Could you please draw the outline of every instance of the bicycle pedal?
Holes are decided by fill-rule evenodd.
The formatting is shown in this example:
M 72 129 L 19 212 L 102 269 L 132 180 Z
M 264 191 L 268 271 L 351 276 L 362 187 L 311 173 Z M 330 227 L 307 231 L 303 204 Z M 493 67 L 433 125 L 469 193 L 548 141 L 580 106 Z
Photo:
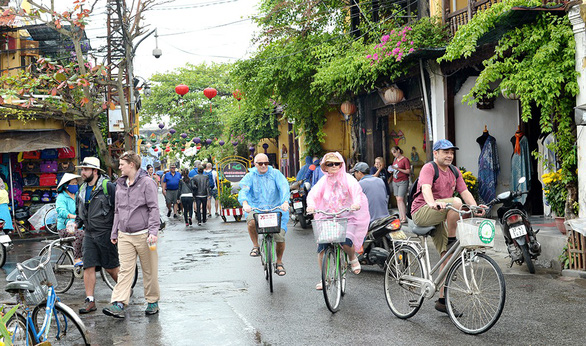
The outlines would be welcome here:
M 409 300 L 409 307 L 413 308 L 419 306 L 418 300 Z

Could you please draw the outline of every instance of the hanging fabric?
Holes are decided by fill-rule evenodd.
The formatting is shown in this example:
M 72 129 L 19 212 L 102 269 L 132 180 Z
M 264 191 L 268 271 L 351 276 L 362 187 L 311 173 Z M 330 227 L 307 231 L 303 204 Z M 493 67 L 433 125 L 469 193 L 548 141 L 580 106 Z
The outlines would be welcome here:
M 486 131 L 482 136 L 477 139 L 477 141 L 481 146 L 481 152 L 478 161 L 479 168 L 478 169 L 479 193 L 480 197 L 484 203 L 487 203 L 494 199 L 496 195 L 497 179 L 500 172 L 500 167 L 496 139 Z
M 527 137 L 523 135 L 519 130 L 511 140 L 514 144 L 514 151 L 511 160 L 511 186 L 513 190 L 520 191 L 528 191 L 531 185 L 531 171 L 530 152 Z M 526 203 L 527 195 L 524 195 L 516 199 L 523 204 Z M 527 179 L 520 185 L 518 181 L 521 177 L 525 177 Z

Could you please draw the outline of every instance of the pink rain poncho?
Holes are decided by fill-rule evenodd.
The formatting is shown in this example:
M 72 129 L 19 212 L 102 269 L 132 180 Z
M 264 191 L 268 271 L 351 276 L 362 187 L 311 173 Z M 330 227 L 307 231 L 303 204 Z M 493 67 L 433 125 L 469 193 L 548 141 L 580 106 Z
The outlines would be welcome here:
M 350 208 L 351 205 L 361 205 L 360 210 L 351 212 L 343 212 L 340 217 L 348 218 L 346 237 L 352 240 L 353 246 L 357 251 L 362 245 L 368 229 L 370 219 L 368 202 L 367 198 L 357 180 L 351 175 L 347 173 L 343 158 L 338 152 L 332 153 L 337 156 L 342 163 L 340 170 L 335 174 L 329 174 L 322 169 L 324 175 L 311 189 L 307 197 L 307 206 L 319 210 L 330 212 L 336 212 L 344 208 Z M 316 212 L 315 219 L 332 218 Z M 322 158 L 321 167 L 326 162 Z M 329 155 L 327 153 L 324 158 Z

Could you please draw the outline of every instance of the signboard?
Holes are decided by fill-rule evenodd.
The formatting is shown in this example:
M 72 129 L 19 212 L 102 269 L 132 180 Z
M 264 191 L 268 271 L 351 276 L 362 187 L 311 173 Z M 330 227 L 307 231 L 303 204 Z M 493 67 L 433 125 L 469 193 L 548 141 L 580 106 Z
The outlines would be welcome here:
M 229 162 L 224 165 L 221 168 L 224 178 L 231 182 L 238 182 L 245 176 L 248 171 L 248 167 L 244 164 L 240 162 Z
M 108 115 L 109 123 L 109 132 L 120 132 L 124 131 L 124 125 L 122 117 L 122 115 L 120 107 L 116 107 L 116 109 L 112 110 L 110 110 Z

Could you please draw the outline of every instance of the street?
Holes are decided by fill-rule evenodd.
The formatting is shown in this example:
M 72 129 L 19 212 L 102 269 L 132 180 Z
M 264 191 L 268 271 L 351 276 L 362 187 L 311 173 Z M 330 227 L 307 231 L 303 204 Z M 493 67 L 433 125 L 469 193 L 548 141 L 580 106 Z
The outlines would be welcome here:
M 484 334 L 475 337 L 463 334 L 451 322 L 448 316 L 435 311 L 433 303 L 437 297 L 425 302 L 420 311 L 410 320 L 400 320 L 393 315 L 387 306 L 383 293 L 383 273 L 378 267 L 364 266 L 361 274 L 349 276 L 347 290 L 338 313 L 333 314 L 326 308 L 322 293 L 314 288 L 320 278 L 312 230 L 289 226 L 284 263 L 288 275 L 282 277 L 274 276 L 274 294 L 270 293 L 258 258 L 248 257 L 251 245 L 243 222 L 235 223 L 232 217 L 226 224 L 218 217 L 214 217 L 202 227 L 195 226 L 185 227 L 182 219 L 170 219 L 159 241 L 159 278 L 162 295 L 159 315 L 144 316 L 145 305 L 140 277 L 123 321 L 102 315 L 101 309 L 108 304 L 111 292 L 98 277 L 96 289 L 98 311 L 82 316 L 95 345 L 239 345 L 400 344 L 427 345 L 469 344 L 482 345 L 529 345 L 580 344 L 586 336 L 586 332 L 582 325 L 586 320 L 583 302 L 586 297 L 586 280 L 561 277 L 546 269 L 538 268 L 536 276 L 529 274 L 525 267 L 515 266 L 509 269 L 502 253 L 495 254 L 495 258 L 505 273 L 507 296 L 504 312 L 495 326 Z M 16 263 L 34 255 L 44 244 L 38 242 L 17 242 L 16 248 L 8 254 L 8 261 L 0 272 L 0 281 L 4 287 L 6 274 L 14 268 Z M 84 298 L 82 280 L 76 279 L 74 286 L 60 298 L 77 312 Z M 0 302 L 14 301 L 7 293 L 1 291 Z

